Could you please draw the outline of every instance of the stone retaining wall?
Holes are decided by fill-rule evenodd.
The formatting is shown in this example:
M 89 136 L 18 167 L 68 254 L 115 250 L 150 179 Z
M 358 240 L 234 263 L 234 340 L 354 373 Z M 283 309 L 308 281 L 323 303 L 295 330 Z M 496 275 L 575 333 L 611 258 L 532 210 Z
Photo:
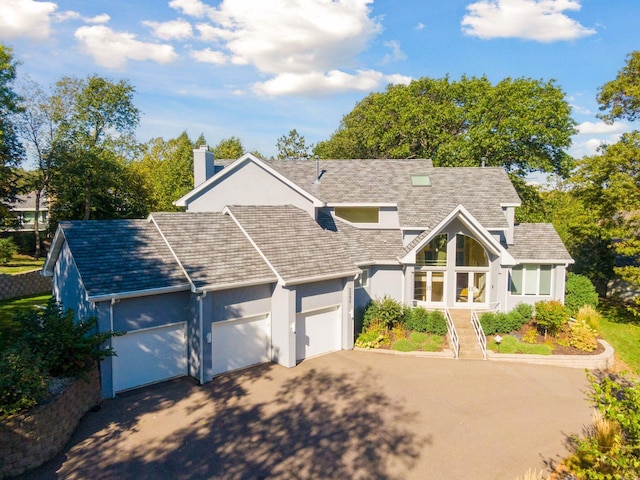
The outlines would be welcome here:
M 37 295 L 51 292 L 52 288 L 52 277 L 45 277 L 40 274 L 40 270 L 36 270 L 30 272 L 13 275 L 0 274 L 0 300 L 4 300 L 19 297 Z
M 605 351 L 596 355 L 560 355 L 508 354 L 497 353 L 487 350 L 487 360 L 494 361 L 547 365 L 594 370 L 606 370 L 614 365 L 614 350 L 609 343 L 599 338 L 598 341 L 605 347 Z
M 0 420 L 0 479 L 10 478 L 37 467 L 54 457 L 66 445 L 83 415 L 91 408 L 101 402 L 99 376 L 97 368 L 89 374 L 89 382 L 77 380 L 50 403 L 36 407 L 21 415 L 14 415 Z

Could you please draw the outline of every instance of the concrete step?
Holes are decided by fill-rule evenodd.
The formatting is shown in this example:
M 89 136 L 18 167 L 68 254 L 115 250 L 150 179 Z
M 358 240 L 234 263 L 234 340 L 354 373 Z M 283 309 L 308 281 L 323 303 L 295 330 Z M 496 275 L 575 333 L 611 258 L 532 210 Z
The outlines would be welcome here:
M 478 342 L 473 325 L 471 321 L 471 310 L 449 310 L 450 314 L 457 333 L 460 347 L 459 358 L 464 359 L 483 359 L 482 350 Z

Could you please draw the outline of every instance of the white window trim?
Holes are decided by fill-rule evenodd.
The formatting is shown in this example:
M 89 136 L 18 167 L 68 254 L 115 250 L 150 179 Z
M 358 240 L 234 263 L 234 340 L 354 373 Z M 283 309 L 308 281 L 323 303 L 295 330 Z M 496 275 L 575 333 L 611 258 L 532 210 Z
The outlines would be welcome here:
M 513 268 L 509 269 L 509 274 L 508 285 L 509 295 L 515 297 L 525 297 L 529 298 L 534 297 L 553 297 L 554 287 L 554 264 L 520 264 L 516 267 L 521 267 L 522 275 L 522 284 L 521 286 L 522 294 L 513 293 L 511 288 L 512 282 L 512 274 Z M 526 290 L 526 282 L 525 267 L 536 265 L 536 294 L 525 294 Z M 550 283 L 549 294 L 540 294 L 541 266 L 551 266 L 550 275 Z

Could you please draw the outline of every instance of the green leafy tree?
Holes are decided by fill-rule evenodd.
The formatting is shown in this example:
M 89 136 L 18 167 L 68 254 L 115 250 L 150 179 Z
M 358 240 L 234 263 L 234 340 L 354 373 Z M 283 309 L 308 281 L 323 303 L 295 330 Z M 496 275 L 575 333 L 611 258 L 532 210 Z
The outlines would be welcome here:
M 600 115 L 606 122 L 612 122 L 617 119 L 626 119 L 633 121 L 639 117 L 640 113 L 640 51 L 634 51 L 627 56 L 627 61 L 625 65 L 618 73 L 617 78 L 603 85 L 598 94 L 597 99 L 600 105 L 600 111 L 606 112 Z
M 163 138 L 156 138 L 149 141 L 146 146 L 146 150 L 139 161 L 134 162 L 134 168 L 144 180 L 149 192 L 149 210 L 154 211 L 177 211 L 181 209 L 172 203 L 190 191 L 193 187 L 193 149 L 200 146 L 191 140 L 185 131 L 176 138 L 165 141 Z M 207 144 L 203 137 L 200 144 Z
M 298 133 L 296 129 L 292 129 L 288 134 L 278 138 L 276 146 L 278 150 L 278 159 L 291 159 L 308 158 L 313 147 L 313 144 L 307 145 L 304 137 Z
M 62 219 L 98 219 L 142 216 L 147 213 L 147 195 L 142 178 L 131 168 L 130 161 L 140 149 L 133 136 L 140 114 L 133 102 L 134 87 L 125 80 L 114 82 L 95 75 L 82 79 L 66 77 L 57 82 L 52 98 L 54 109 L 54 121 L 59 125 L 57 134 L 52 146 L 53 170 L 51 177 L 51 189 L 55 199 L 51 209 L 52 222 Z
M 13 58 L 12 49 L 0 43 L 0 224 L 3 224 L 5 220 L 10 219 L 11 215 L 4 203 L 13 201 L 17 192 L 17 183 L 16 168 L 21 162 L 23 158 L 23 151 L 17 133 L 15 125 L 15 116 L 19 111 L 19 98 L 13 88 L 16 77 L 16 64 Z
M 227 139 L 223 139 L 213 148 L 214 157 L 218 159 L 236 159 L 240 157 L 244 154 L 244 148 L 240 139 L 234 136 Z
M 485 76 L 480 78 L 463 76 L 459 81 L 452 81 L 447 77 L 439 79 L 422 78 L 405 85 L 391 85 L 385 92 L 369 94 L 351 112 L 344 116 L 338 129 L 329 140 L 319 143 L 313 152 L 323 158 L 431 158 L 436 166 L 501 166 L 520 177 L 535 171 L 551 172 L 566 176 L 573 162 L 565 150 L 571 145 L 571 136 L 576 132 L 574 120 L 570 116 L 570 108 L 564 98 L 564 93 L 553 81 L 545 82 L 523 78 L 515 79 L 507 78 L 493 86 Z

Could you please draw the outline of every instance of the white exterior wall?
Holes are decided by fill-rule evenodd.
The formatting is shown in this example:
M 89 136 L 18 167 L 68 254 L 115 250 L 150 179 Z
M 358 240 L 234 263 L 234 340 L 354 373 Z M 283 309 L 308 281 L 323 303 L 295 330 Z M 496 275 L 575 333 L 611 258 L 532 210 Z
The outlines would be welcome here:
M 386 295 L 400 302 L 404 302 L 403 287 L 404 278 L 402 268 L 399 264 L 398 266 L 374 266 L 370 267 L 370 276 L 369 280 L 370 284 L 368 291 L 372 299 L 381 298 Z
M 313 217 L 315 213 L 313 203 L 308 199 L 256 164 L 248 161 L 236 169 L 231 175 L 225 176 L 204 190 L 197 196 L 188 201 L 186 206 L 187 212 L 218 212 L 223 210 L 225 206 L 234 205 L 293 205 L 306 211 Z

